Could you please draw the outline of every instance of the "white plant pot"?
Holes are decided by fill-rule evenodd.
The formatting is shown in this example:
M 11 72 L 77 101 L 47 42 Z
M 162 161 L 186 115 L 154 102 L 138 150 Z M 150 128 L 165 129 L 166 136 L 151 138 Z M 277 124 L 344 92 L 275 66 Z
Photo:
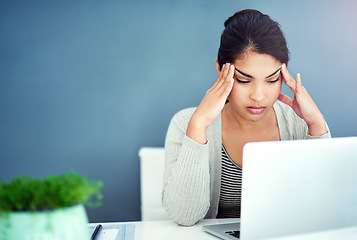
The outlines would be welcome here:
M 88 219 L 84 207 L 80 204 L 71 207 L 49 211 L 29 212 L 11 212 L 8 214 L 0 214 L 0 239 L 3 240 L 89 240 Z

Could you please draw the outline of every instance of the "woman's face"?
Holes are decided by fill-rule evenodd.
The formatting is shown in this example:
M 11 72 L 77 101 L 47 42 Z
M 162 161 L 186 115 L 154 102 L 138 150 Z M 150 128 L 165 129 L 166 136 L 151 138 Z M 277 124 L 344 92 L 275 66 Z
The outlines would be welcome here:
M 278 98 L 281 91 L 282 84 L 280 70 L 282 63 L 272 56 L 267 54 L 261 54 L 251 51 L 244 53 L 242 58 L 236 59 L 233 63 L 236 69 L 235 71 L 233 88 L 228 98 L 230 106 L 239 117 L 245 120 L 256 122 L 263 119 L 272 109 L 272 107 Z

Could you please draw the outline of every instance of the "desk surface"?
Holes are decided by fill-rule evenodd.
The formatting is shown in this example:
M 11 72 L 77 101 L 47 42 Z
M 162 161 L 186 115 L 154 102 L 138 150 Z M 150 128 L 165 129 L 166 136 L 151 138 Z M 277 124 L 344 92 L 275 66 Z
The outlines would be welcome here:
M 103 226 L 113 224 L 135 224 L 135 240 L 183 240 L 181 239 L 190 240 L 217 240 L 219 239 L 203 231 L 201 226 L 206 225 L 222 223 L 238 223 L 240 219 L 204 219 L 197 224 L 191 227 L 183 227 L 178 225 L 171 221 L 153 221 L 131 222 L 105 223 L 101 223 Z M 320 239 L 329 240 L 353 240 L 357 239 L 357 226 L 355 227 L 325 231 L 299 235 L 281 238 L 274 238 L 274 240 L 316 240 L 322 240 Z M 93 227 L 96 223 L 92 223 L 88 224 Z M 112 239 L 104 239 L 108 240 Z

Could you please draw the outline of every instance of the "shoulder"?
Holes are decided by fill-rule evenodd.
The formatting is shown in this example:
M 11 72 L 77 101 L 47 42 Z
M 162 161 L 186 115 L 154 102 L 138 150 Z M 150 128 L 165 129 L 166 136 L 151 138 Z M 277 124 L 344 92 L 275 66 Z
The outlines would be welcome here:
M 277 100 L 274 105 L 274 110 L 277 112 L 281 113 L 285 115 L 293 115 L 294 112 L 292 108 L 286 104 L 278 100 Z
M 188 108 L 181 110 L 174 115 L 171 120 L 170 125 L 175 125 L 176 127 L 183 128 L 183 129 L 187 128 L 188 123 L 190 120 L 192 116 L 196 109 L 196 107 L 190 107 L 192 108 Z
M 196 109 L 196 107 L 193 107 L 189 108 L 183 109 L 178 112 L 173 116 L 172 121 L 179 121 L 188 122 L 192 116 Z
M 196 109 L 196 107 L 193 107 L 189 108 L 183 109 L 176 113 L 173 117 L 173 119 L 180 119 L 191 118 L 191 117 L 195 111 Z
M 283 119 L 289 122 L 303 121 L 294 111 L 291 107 L 284 103 L 278 100 L 274 105 L 274 109 L 279 119 L 279 116 L 285 118 Z
M 291 107 L 280 101 L 277 101 L 274 105 L 274 111 L 275 109 L 277 119 L 282 140 L 295 139 L 302 139 L 307 138 L 308 134 L 307 123 L 306 125 L 305 121 L 298 116 Z

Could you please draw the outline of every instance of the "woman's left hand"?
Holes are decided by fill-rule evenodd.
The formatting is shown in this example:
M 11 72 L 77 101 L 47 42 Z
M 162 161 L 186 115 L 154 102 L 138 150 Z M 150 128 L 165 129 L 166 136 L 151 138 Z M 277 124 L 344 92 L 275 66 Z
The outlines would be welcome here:
M 282 72 L 282 78 L 284 82 L 291 90 L 294 94 L 294 100 L 282 93 L 279 96 L 279 100 L 288 105 L 295 111 L 295 113 L 307 123 L 309 130 L 309 134 L 312 136 L 320 136 L 328 132 L 325 122 L 324 118 L 317 106 L 312 99 L 305 88 L 302 86 L 300 74 L 296 74 L 296 82 L 290 74 L 287 69 L 285 64 L 283 64 L 281 74 Z

